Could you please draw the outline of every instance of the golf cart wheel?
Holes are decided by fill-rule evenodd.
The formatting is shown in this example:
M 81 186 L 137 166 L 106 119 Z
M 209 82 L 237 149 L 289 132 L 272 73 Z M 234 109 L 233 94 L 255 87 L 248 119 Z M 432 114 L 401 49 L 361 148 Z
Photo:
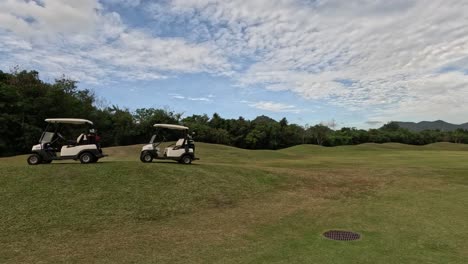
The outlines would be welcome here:
M 140 160 L 145 163 L 148 163 L 152 162 L 153 158 L 153 157 L 150 152 L 146 151 L 142 153 L 140 157 Z
M 191 164 L 192 160 L 191 156 L 187 155 L 186 155 L 182 157 L 181 162 L 183 164 Z
M 37 165 L 41 163 L 41 157 L 37 154 L 33 154 L 28 157 L 27 161 L 29 165 Z
M 86 152 L 82 154 L 81 154 L 79 158 L 81 163 L 83 164 L 87 164 L 92 163 L 95 158 L 91 153 L 87 152 Z

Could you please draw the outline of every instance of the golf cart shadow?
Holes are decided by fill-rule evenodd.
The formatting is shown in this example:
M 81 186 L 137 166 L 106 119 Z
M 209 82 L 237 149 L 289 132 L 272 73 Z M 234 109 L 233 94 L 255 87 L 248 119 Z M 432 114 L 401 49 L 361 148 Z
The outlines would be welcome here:
M 163 164 L 180 165 L 180 163 L 172 161 L 173 160 L 156 160 L 150 163 Z M 199 166 L 203 164 L 195 163 L 191 163 L 190 166 Z
M 65 162 L 61 161 L 59 162 L 54 162 L 43 164 L 41 164 L 46 166 L 57 165 L 69 165 L 74 164 L 72 165 L 77 165 L 77 166 L 81 164 L 82 163 L 78 163 L 71 161 L 69 161 Z M 92 166 L 105 164 L 112 163 L 118 163 L 118 161 L 99 161 L 101 162 L 87 164 L 88 166 Z

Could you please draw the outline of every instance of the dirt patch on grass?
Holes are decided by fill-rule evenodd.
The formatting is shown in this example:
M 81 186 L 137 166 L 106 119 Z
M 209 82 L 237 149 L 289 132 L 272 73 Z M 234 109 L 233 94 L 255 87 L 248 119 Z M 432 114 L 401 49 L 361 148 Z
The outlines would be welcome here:
M 394 181 L 394 174 L 384 171 L 360 168 L 358 169 L 344 169 L 322 170 L 291 169 L 275 168 L 270 168 L 266 167 L 265 170 L 272 172 L 285 174 L 289 176 L 289 182 L 282 187 L 286 189 L 303 189 L 310 192 L 310 195 L 318 198 L 329 199 L 356 198 L 365 195 L 370 195 L 377 190 Z M 374 176 L 379 174 L 379 177 Z

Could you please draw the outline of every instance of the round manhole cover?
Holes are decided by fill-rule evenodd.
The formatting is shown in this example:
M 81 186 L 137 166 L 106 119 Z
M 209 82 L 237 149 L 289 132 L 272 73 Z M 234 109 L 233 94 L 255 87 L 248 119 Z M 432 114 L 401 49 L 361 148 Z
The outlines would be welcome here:
M 356 240 L 360 239 L 360 234 L 354 232 L 337 230 L 331 230 L 324 233 L 322 234 L 327 238 L 332 240 L 345 241 L 349 241 Z

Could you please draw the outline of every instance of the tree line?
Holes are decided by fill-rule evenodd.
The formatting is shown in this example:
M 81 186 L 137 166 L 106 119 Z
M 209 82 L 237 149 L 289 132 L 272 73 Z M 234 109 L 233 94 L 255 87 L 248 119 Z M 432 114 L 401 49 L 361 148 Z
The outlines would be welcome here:
M 242 117 L 235 119 L 226 119 L 217 114 L 184 116 L 180 113 L 166 109 L 142 108 L 133 111 L 115 106 L 101 106 L 98 99 L 91 90 L 77 88 L 77 82 L 64 77 L 49 83 L 40 80 L 38 71 L 23 71 L 15 70 L 9 73 L 0 72 L 0 156 L 28 153 L 32 145 L 36 144 L 45 124 L 44 119 L 55 117 L 75 117 L 88 119 L 94 121 L 104 147 L 145 143 L 154 132 L 153 124 L 160 123 L 182 124 L 190 127 L 195 133 L 195 141 L 222 144 L 251 149 L 278 149 L 301 144 L 316 144 L 326 146 L 351 145 L 372 142 L 378 143 L 395 142 L 407 144 L 421 145 L 443 141 L 459 143 L 468 143 L 468 131 L 459 129 L 451 132 L 432 130 L 414 132 L 401 128 L 395 123 L 389 123 L 378 129 L 365 130 L 347 127 L 335 130 L 324 124 L 319 124 L 312 126 L 302 126 L 289 123 L 286 118 L 277 121 L 266 116 L 260 116 L 252 120 L 247 120 Z M 176 135 L 166 132 L 165 138 L 174 139 Z

